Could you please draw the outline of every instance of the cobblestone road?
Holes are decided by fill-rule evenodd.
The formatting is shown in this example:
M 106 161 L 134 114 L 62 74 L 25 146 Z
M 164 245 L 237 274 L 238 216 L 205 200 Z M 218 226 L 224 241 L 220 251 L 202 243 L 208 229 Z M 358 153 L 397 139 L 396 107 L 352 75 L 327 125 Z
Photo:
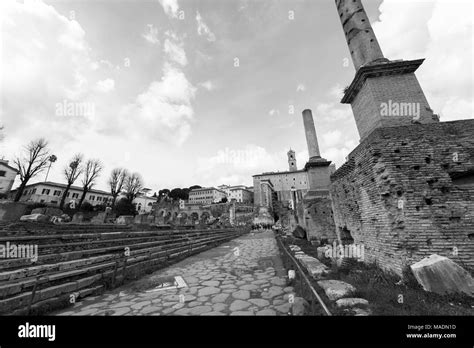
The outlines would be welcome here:
M 147 276 L 137 281 L 100 296 L 85 299 L 72 307 L 58 312 L 57 315 L 290 315 L 291 305 L 288 300 L 294 289 L 286 286 L 285 273 L 280 259 L 277 245 L 272 231 L 265 231 L 246 235 L 217 247 L 190 257 L 176 264 Z M 155 287 L 161 278 L 170 276 L 181 276 L 188 286 L 182 288 L 147 292 Z

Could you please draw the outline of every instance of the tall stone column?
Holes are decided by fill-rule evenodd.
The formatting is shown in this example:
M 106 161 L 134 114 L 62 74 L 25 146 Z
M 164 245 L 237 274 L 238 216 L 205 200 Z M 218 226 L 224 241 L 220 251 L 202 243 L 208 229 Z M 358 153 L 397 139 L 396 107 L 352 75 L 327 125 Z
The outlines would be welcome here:
M 350 85 L 345 89 L 342 103 L 351 105 L 361 140 L 365 138 L 378 128 L 404 126 L 416 123 L 434 123 L 439 121 L 438 116 L 433 113 L 414 73 L 422 63 L 423 59 L 407 61 L 400 60 L 390 61 L 384 57 L 361 0 L 336 0 L 336 6 L 353 63 L 356 70 L 356 75 Z
M 362 0 L 336 0 L 336 4 L 341 23 L 343 28 L 346 39 L 355 68 L 357 70 L 362 66 L 377 61 L 389 61 L 384 57 L 378 42 L 361 1 Z
M 306 138 L 309 156 L 310 161 L 314 159 L 320 158 L 320 155 L 318 143 L 312 112 L 309 108 L 303 111 L 303 120 Z

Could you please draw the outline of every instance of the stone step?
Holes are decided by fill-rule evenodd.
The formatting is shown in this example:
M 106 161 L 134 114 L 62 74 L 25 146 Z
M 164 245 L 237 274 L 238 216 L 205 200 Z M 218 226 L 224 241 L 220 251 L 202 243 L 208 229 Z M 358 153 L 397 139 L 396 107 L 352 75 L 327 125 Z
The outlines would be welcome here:
M 38 254 L 40 255 L 36 264 L 49 263 L 52 259 L 58 262 L 62 260 L 72 260 L 79 257 L 83 257 L 83 254 L 95 254 L 105 252 L 118 251 L 126 246 L 130 247 L 130 245 L 140 246 L 153 245 L 158 245 L 176 242 L 185 242 L 199 237 L 217 235 L 223 233 L 223 230 L 216 230 L 211 232 L 201 232 L 197 234 L 186 235 L 182 234 L 173 235 L 168 239 L 162 239 L 161 235 L 156 242 L 152 237 L 152 242 L 138 243 L 132 244 L 130 240 L 124 240 L 120 242 L 113 239 L 107 240 L 106 245 L 113 245 L 112 247 L 90 248 L 93 243 L 82 243 L 78 244 L 68 243 L 63 243 L 56 245 L 50 245 L 49 250 L 38 247 Z M 0 261 L 0 270 L 10 270 L 16 268 L 28 266 L 32 264 L 32 261 L 27 259 L 4 259 Z M 66 251 L 72 249 L 74 251 Z
M 200 251 L 218 243 L 237 237 L 242 232 L 237 230 L 223 230 L 218 233 L 201 233 L 199 237 L 194 233 L 195 239 L 191 238 L 186 240 L 167 244 L 158 246 L 148 247 L 151 243 L 130 244 L 130 255 L 126 260 L 117 260 L 117 254 L 115 253 L 91 257 L 85 260 L 65 261 L 54 264 L 27 267 L 13 272 L 6 272 L 0 273 L 0 277 L 10 279 L 0 283 L 0 313 L 4 314 L 17 313 L 24 313 L 31 300 L 33 286 L 36 292 L 31 306 L 37 310 L 58 302 L 66 295 L 80 290 L 85 287 L 95 287 L 104 286 L 114 278 L 118 281 L 127 279 L 127 274 L 136 275 L 144 271 L 162 264 L 170 259 L 182 257 Z M 111 248 L 104 248 L 100 251 L 108 250 Z M 39 282 L 38 275 L 42 276 Z

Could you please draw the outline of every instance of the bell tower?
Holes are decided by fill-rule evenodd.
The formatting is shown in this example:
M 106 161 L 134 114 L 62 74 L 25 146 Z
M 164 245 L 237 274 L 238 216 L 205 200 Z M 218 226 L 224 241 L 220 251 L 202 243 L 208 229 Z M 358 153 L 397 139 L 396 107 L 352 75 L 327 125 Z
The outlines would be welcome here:
M 290 149 L 287 154 L 288 157 L 289 171 L 297 171 L 296 159 L 295 155 L 295 151 L 291 149 Z

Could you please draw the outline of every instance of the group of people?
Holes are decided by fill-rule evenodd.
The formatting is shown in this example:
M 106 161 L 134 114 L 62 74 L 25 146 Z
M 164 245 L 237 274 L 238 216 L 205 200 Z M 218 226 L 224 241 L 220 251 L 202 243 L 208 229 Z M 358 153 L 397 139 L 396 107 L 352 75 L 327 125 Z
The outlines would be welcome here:
M 273 226 L 273 224 L 264 224 L 260 223 L 258 224 L 252 224 L 251 228 L 252 230 L 256 230 L 271 229 Z

